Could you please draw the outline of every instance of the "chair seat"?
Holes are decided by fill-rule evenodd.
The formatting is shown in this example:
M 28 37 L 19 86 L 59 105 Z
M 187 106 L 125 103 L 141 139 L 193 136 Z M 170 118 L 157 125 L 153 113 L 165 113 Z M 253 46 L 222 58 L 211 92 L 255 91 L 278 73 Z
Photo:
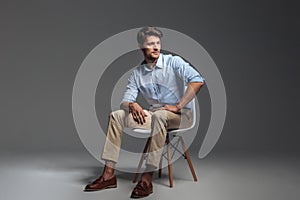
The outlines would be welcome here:
M 151 135 L 151 130 L 145 129 L 137 129 L 127 128 L 128 127 L 124 128 L 123 132 L 124 132 L 129 135 L 136 138 L 149 138 Z

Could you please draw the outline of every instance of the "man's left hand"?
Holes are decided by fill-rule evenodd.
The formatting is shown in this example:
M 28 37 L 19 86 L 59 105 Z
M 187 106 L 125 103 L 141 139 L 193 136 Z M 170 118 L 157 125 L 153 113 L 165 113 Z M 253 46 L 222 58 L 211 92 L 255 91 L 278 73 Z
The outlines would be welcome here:
M 177 113 L 181 110 L 176 106 L 170 105 L 166 105 L 162 108 L 165 110 L 171 111 L 172 112 Z

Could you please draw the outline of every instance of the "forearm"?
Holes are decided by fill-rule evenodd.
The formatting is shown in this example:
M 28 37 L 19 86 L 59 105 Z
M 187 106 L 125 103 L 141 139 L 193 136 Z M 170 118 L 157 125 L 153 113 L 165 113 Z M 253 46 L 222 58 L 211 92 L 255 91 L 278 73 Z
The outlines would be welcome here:
M 185 93 L 184 95 L 177 104 L 176 107 L 180 110 L 182 108 L 188 103 L 192 100 L 199 91 L 200 89 L 204 84 L 203 82 L 193 82 L 189 83 Z
M 133 102 L 125 101 L 120 104 L 120 109 L 122 109 L 126 111 L 129 111 L 130 110 L 130 106 L 132 106 L 134 104 L 139 106 L 140 105 L 136 102 Z
M 126 111 L 129 111 L 129 104 L 133 102 L 129 102 L 125 101 L 120 104 L 120 109 L 122 109 Z

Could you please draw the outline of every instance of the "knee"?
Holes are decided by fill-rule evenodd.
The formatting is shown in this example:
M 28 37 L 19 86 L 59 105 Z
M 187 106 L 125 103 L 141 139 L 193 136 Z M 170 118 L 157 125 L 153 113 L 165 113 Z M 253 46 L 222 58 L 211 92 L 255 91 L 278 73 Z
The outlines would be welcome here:
M 155 121 L 161 121 L 166 122 L 167 120 L 167 111 L 165 110 L 157 110 L 159 111 L 155 111 L 152 116 L 152 119 L 150 120 Z
M 111 112 L 109 116 L 110 119 L 113 120 L 119 120 L 123 119 L 125 115 L 125 111 L 123 110 L 118 110 Z

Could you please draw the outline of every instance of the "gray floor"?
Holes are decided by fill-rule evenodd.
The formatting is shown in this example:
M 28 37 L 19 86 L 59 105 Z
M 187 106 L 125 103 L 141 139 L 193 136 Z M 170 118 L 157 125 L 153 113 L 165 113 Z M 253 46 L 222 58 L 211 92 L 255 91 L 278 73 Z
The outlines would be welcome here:
M 180 159 L 174 163 L 174 187 L 169 189 L 168 184 L 167 169 L 163 169 L 163 176 L 161 179 L 155 178 L 154 183 L 154 194 L 144 199 L 185 199 L 226 200 L 265 199 L 280 200 L 285 199 L 289 200 L 296 199 L 300 199 L 300 161 L 298 156 L 288 155 L 243 155 L 223 154 L 225 155 L 210 156 L 200 161 L 195 154 L 192 158 L 198 177 L 198 182 L 194 182 L 184 159 Z M 129 199 L 130 194 L 135 184 L 131 182 L 133 174 L 118 171 L 118 188 L 104 191 L 86 193 L 82 191 L 85 184 L 93 180 L 102 170 L 98 162 L 87 153 L 76 154 L 72 153 L 64 154 L 50 154 L 2 155 L 0 169 L 0 199 L 7 200 L 30 199 L 58 200 L 62 199 L 67 200 L 98 199 Z

